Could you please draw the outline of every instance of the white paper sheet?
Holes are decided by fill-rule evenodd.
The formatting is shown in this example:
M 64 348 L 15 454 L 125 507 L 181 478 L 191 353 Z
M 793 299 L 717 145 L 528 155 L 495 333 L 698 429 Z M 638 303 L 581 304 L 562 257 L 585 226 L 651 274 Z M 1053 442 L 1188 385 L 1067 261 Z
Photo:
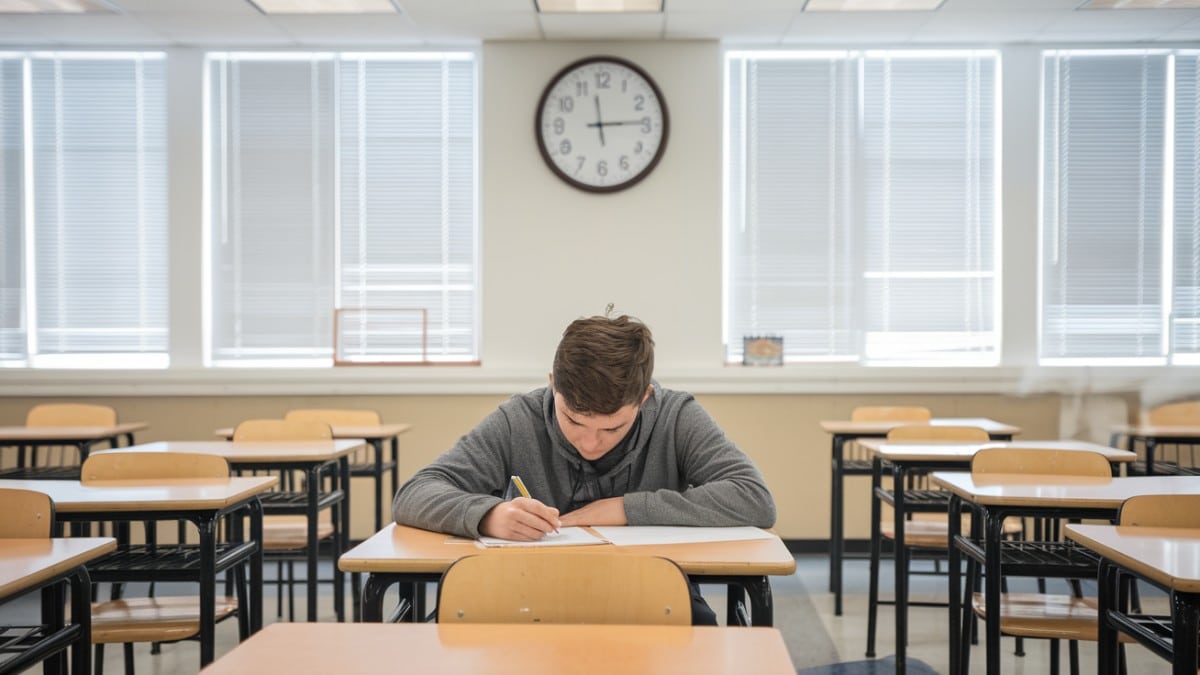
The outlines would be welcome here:
M 665 526 L 593 526 L 593 530 L 612 543 L 621 546 L 696 543 L 748 540 L 771 539 L 775 536 L 759 528 L 753 527 L 687 527 Z
M 556 533 L 548 534 L 540 540 L 534 541 L 515 541 L 489 537 L 480 537 L 477 541 L 477 545 L 483 547 L 539 547 L 605 544 L 610 543 L 597 537 L 580 527 L 563 527 Z

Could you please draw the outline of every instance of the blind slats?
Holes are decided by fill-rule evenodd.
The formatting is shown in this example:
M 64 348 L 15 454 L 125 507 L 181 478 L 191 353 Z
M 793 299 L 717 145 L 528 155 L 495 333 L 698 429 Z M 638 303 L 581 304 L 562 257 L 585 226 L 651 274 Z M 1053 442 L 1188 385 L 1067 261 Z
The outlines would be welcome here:
M 334 357 L 347 361 L 468 361 L 477 359 L 477 243 L 475 201 L 475 62 L 461 53 L 439 59 L 313 55 L 311 59 L 282 60 L 244 55 L 210 56 L 215 147 L 212 171 L 214 226 L 213 362 L 327 362 Z M 335 326 L 334 308 L 343 310 Z
M 1200 357 L 1200 305 L 1196 304 L 1200 278 L 1200 238 L 1198 166 L 1196 61 L 1198 52 L 1153 50 L 1117 53 L 1063 50 L 1043 54 L 1045 112 L 1043 127 L 1042 279 L 1040 355 L 1043 362 L 1072 361 L 1152 360 L 1160 362 Z
M 728 359 L 740 359 L 743 335 L 782 335 L 787 360 L 849 360 L 867 363 L 994 363 L 999 348 L 995 322 L 996 62 L 995 53 L 927 54 L 873 52 L 840 55 L 759 58 L 752 54 L 732 54 L 729 60 L 728 257 L 726 341 Z
M 4 213 L 2 288 L 0 292 L 0 359 L 23 365 L 121 366 L 165 365 L 167 348 L 167 175 L 165 62 L 163 54 L 61 54 L 14 57 L 0 61 L 0 134 L 3 145 L 0 203 Z

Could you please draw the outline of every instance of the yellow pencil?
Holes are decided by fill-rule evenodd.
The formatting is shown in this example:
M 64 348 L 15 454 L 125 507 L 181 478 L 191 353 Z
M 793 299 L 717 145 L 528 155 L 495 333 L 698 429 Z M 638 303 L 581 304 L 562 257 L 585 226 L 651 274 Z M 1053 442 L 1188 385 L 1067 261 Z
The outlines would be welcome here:
M 531 498 L 531 496 L 523 482 L 521 478 L 516 475 L 512 475 L 510 479 L 519 491 L 524 498 Z

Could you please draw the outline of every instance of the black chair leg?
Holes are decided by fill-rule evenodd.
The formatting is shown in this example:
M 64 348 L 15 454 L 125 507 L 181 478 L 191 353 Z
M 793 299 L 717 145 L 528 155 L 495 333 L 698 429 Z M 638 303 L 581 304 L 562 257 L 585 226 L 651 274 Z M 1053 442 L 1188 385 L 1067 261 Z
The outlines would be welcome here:
M 1079 666 L 1079 648 L 1078 641 L 1072 640 L 1068 643 L 1070 675 L 1079 675 L 1080 671 Z
M 93 660 L 94 664 L 93 667 L 94 675 L 103 675 L 104 657 L 104 643 L 96 643 L 94 646 Z
M 1050 639 L 1050 675 L 1060 675 L 1060 641 L 1057 639 Z
M 123 644 L 125 675 L 135 675 L 134 656 L 134 643 L 128 642 Z

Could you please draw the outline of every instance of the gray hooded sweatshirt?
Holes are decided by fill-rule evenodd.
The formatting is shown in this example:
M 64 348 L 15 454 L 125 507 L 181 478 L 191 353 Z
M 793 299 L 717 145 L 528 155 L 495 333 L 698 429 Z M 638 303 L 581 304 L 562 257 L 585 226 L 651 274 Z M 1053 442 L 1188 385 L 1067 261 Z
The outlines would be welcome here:
M 725 435 L 690 393 L 665 390 L 656 384 L 625 439 L 596 463 L 585 461 L 563 435 L 556 421 L 553 390 L 548 387 L 512 397 L 428 466 L 420 470 L 397 491 L 392 508 L 396 523 L 469 537 L 478 537 L 480 520 L 501 500 L 511 475 L 519 475 L 533 497 L 565 514 L 598 499 L 622 496 L 629 525 L 738 526 L 772 527 L 776 517 L 775 504 L 758 469 Z

